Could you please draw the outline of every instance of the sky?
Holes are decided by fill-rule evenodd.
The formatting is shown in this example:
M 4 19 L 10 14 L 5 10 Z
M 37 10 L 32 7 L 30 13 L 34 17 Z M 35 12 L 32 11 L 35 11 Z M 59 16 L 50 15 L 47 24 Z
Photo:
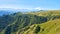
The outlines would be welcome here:
M 60 8 L 60 0 L 0 0 L 0 8 L 6 8 L 19 9 L 27 9 L 31 10 L 35 9 L 42 10 L 40 9 L 47 10 L 55 10 L 55 9 L 59 10 Z

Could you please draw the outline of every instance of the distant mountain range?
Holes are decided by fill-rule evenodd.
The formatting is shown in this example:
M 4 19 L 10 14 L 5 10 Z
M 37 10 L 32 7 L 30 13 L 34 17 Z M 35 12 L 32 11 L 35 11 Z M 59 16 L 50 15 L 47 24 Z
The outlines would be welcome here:
M 38 10 L 34 10 L 22 9 L 17 9 L 5 8 L 0 8 L 0 16 L 7 14 L 11 14 L 17 12 L 27 12 L 36 11 L 40 11 Z
M 10 14 L 11 14 L 15 12 L 11 11 L 6 10 L 8 11 L 4 10 L 0 10 L 0 16 Z

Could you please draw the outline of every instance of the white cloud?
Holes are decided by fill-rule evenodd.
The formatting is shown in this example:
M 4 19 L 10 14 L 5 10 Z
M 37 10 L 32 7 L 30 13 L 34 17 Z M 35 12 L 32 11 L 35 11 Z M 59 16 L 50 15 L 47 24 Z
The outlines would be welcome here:
M 38 7 L 34 8 L 37 10 L 44 10 L 44 8 Z
M 20 6 L 16 5 L 18 6 L 14 5 L 10 5 L 6 4 L 8 5 L 0 5 L 0 8 L 7 8 L 18 9 L 22 9 L 33 10 L 46 10 L 44 8 L 38 7 L 32 8 L 34 7 L 26 7 Z
M 35 7 L 37 8 L 20 8 L 23 9 L 34 10 L 44 10 L 46 9 L 39 7 Z

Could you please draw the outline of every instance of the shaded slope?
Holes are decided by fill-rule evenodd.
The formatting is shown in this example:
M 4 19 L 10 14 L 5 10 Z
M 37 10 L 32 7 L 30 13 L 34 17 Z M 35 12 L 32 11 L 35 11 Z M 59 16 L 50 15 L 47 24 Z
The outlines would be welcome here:
M 25 15 L 18 15 L 14 16 L 16 17 L 16 20 L 11 24 L 7 26 L 6 27 L 2 32 L 5 32 L 1 34 L 17 34 L 16 33 L 18 30 L 28 26 L 31 26 L 33 24 L 38 24 L 43 23 L 47 21 L 47 18 L 42 16 L 33 15 L 27 14 L 23 14 Z M 10 33 L 8 33 L 8 32 L 9 32 Z

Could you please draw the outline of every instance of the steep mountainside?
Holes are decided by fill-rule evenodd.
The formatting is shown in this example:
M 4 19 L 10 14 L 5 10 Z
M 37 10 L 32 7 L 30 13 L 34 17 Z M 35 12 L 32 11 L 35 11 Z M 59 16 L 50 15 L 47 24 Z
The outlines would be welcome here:
M 56 10 L 56 11 L 53 10 L 53 11 L 43 11 L 43 12 L 42 11 L 39 12 L 39 11 L 38 12 L 30 12 L 28 13 L 28 12 L 24 14 L 24 13 L 18 12 L 18 13 L 10 14 L 10 15 L 4 15 L 4 16 L 0 16 L 0 34 L 56 34 L 54 33 L 55 32 L 55 29 L 56 27 L 59 26 L 59 23 L 60 23 L 59 19 L 60 20 L 60 11 L 59 10 Z M 58 24 L 56 25 L 56 24 Z M 58 22 L 58 23 L 57 23 Z M 58 27 L 59 28 L 59 27 Z M 50 32 L 51 31 L 51 32 Z

